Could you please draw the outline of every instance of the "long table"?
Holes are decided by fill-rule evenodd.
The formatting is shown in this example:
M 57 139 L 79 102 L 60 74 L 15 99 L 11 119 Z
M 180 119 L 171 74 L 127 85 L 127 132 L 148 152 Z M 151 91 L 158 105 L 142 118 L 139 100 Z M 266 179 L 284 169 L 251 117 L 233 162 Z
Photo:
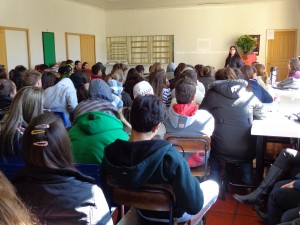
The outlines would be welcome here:
M 296 113 L 294 114 L 300 113 L 300 91 L 278 90 L 272 88 L 271 93 L 279 97 L 279 103 L 265 104 L 264 110 L 266 111 L 267 118 L 263 120 L 254 120 L 252 125 L 251 134 L 257 136 L 256 151 L 256 175 L 258 181 L 262 180 L 263 176 L 264 162 L 263 158 L 264 156 L 264 139 L 268 137 L 285 138 L 294 138 L 298 139 L 298 147 L 299 149 L 300 129 L 300 122 L 293 119 L 297 117 L 295 117 L 291 114 Z

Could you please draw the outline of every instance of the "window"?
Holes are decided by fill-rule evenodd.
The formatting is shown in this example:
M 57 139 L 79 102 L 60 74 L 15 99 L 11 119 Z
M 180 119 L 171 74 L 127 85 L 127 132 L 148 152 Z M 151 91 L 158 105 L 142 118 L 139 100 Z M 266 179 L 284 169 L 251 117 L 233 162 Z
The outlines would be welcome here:
M 167 64 L 174 61 L 174 35 L 155 35 L 151 36 L 134 36 L 112 37 L 107 37 L 107 55 L 108 61 L 128 62 L 130 64 L 151 64 L 157 62 L 163 63 Z

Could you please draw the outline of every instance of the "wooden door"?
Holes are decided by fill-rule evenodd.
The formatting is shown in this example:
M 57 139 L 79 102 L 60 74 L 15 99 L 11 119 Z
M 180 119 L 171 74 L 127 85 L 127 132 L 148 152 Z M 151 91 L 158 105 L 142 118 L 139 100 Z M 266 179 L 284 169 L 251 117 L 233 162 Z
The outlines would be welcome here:
M 267 61 L 266 66 L 267 72 L 269 75 L 270 69 L 270 68 L 275 66 L 278 68 L 277 81 L 280 81 L 286 79 L 288 74 L 288 66 L 287 66 L 290 59 L 296 57 L 297 39 L 297 30 L 275 30 L 274 35 L 274 39 L 270 40 L 267 41 Z
M 80 43 L 81 61 L 83 62 L 87 62 L 90 64 L 88 65 L 93 65 L 96 63 L 95 50 L 95 36 L 93 35 L 80 35 Z
M 7 70 L 8 70 L 6 49 L 6 42 L 5 33 L 5 29 L 1 29 L 0 27 L 0 64 L 3 64 Z

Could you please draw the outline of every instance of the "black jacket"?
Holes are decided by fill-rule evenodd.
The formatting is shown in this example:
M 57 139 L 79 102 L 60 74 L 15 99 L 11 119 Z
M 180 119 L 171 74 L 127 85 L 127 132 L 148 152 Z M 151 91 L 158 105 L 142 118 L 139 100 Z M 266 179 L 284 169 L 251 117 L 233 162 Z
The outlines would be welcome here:
M 26 204 L 37 217 L 41 224 L 53 225 L 88 224 L 112 224 L 111 218 L 107 203 L 100 188 L 97 185 L 93 184 L 93 178 L 88 177 L 83 175 L 77 171 L 72 169 L 52 169 L 27 167 L 16 175 L 12 181 L 17 191 L 17 193 Z
M 212 141 L 211 146 L 211 154 L 221 159 L 239 162 L 252 160 L 255 156 L 255 141 L 251 135 L 251 128 L 253 119 L 263 119 L 265 116 L 262 110 L 263 106 L 261 102 L 255 97 L 253 93 L 246 90 L 247 81 L 243 80 L 219 80 L 212 83 L 211 87 L 206 94 L 200 107 L 200 108 L 205 109 L 211 113 L 215 120 L 215 128 L 211 138 Z
M 124 141 L 117 139 L 115 142 L 107 146 L 105 150 L 105 154 L 102 165 L 103 176 L 110 174 L 123 185 L 134 188 L 140 187 L 147 183 L 154 184 L 159 184 L 163 183 L 172 185 L 174 192 L 177 206 L 173 213 L 176 218 L 181 217 L 184 212 L 186 212 L 193 215 L 200 211 L 203 205 L 204 198 L 197 179 L 191 175 L 190 169 L 187 163 L 177 149 L 173 148 L 171 144 L 163 140 L 157 140 L 133 142 Z M 144 215 L 155 218 L 167 217 L 168 214 L 163 213 L 159 215 L 153 212 L 149 213 L 143 211 Z
M 230 66 L 228 67 L 235 68 L 239 68 L 243 66 L 243 62 L 241 58 L 236 56 L 231 57 L 230 54 L 226 59 L 225 63 L 225 67 Z

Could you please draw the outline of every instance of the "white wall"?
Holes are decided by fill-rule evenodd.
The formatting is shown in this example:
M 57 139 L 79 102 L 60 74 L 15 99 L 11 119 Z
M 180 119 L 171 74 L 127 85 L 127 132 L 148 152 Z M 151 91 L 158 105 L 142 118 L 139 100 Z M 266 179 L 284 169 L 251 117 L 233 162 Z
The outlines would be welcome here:
M 300 17 L 299 0 L 281 0 L 272 2 L 236 4 L 219 6 L 202 6 L 185 8 L 167 9 L 136 10 L 110 11 L 105 12 L 106 24 L 106 36 L 139 35 L 157 35 L 161 34 L 170 35 L 175 35 L 175 45 L 174 50 L 176 63 L 183 62 L 189 63 L 194 65 L 200 63 L 206 65 L 211 65 L 217 68 L 223 67 L 230 45 L 233 45 L 238 36 L 245 34 L 261 34 L 261 39 L 260 54 L 257 61 L 265 64 L 266 38 L 266 29 L 300 29 Z M 296 52 L 299 54 L 299 44 Z
M 30 37 L 31 66 L 33 67 L 38 64 L 43 63 L 42 31 L 55 32 L 55 40 L 56 60 L 59 61 L 66 60 L 66 55 L 65 32 L 89 34 L 95 35 L 96 39 L 96 60 L 99 61 L 106 62 L 106 50 L 105 27 L 105 14 L 103 10 L 97 8 L 65 1 L 61 0 L 0 0 L 0 26 L 24 28 L 28 28 Z

